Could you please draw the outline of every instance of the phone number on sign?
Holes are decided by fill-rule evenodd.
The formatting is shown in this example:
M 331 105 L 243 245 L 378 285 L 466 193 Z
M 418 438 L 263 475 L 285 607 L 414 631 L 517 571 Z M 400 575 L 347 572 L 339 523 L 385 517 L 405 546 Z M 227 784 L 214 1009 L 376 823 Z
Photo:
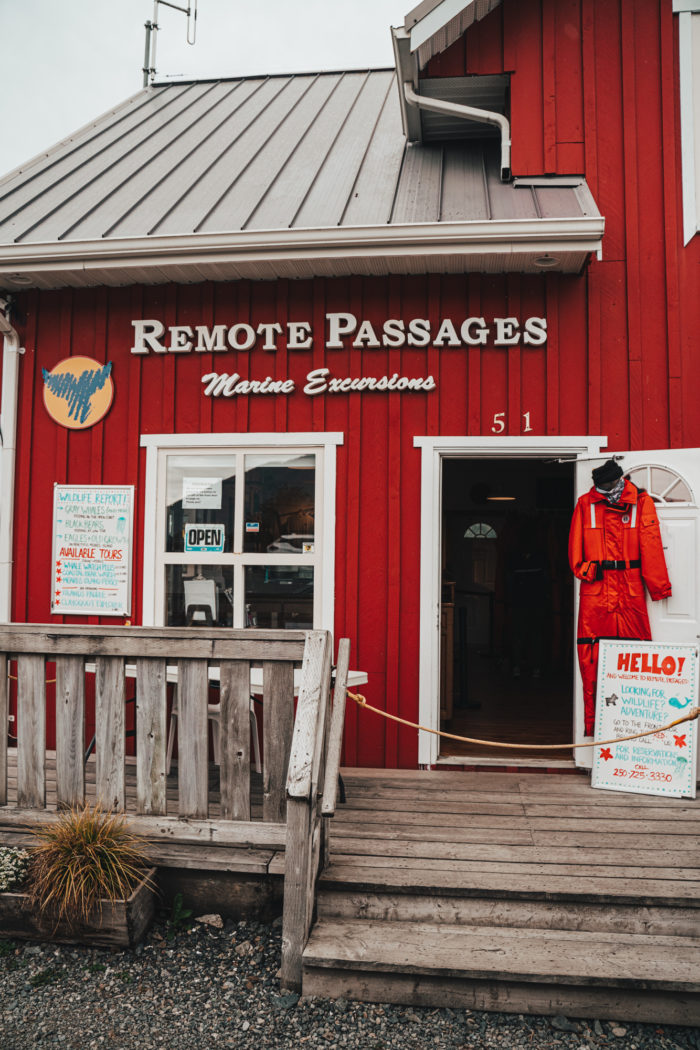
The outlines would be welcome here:
M 672 773 L 663 773 L 658 771 L 628 770 L 621 768 L 615 768 L 613 772 L 613 776 L 626 777 L 633 779 L 646 779 L 653 781 L 671 782 L 673 778 Z

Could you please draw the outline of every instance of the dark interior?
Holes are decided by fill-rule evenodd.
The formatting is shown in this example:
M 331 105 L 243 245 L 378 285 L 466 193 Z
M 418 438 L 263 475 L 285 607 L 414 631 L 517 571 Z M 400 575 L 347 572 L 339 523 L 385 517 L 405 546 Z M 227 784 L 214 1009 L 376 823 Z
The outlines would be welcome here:
M 573 624 L 573 578 L 567 560 L 568 531 L 574 504 L 574 464 L 542 460 L 461 458 L 444 460 L 442 509 L 441 728 L 457 734 L 516 743 L 562 743 L 572 740 Z M 507 757 L 510 765 L 522 758 L 570 759 L 570 751 L 544 752 L 498 749 L 441 739 L 440 756 Z

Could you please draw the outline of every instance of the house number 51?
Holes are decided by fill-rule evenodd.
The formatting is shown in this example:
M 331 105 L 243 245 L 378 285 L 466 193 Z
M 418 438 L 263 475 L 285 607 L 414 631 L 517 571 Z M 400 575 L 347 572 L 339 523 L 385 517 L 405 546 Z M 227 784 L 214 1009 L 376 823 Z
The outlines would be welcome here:
M 506 413 L 504 412 L 494 413 L 493 424 L 491 428 L 492 433 L 497 434 L 502 434 L 505 430 L 506 425 L 505 421 Z M 522 429 L 522 433 L 532 432 L 532 427 L 530 423 L 530 412 L 525 412 L 523 415 L 524 425 Z

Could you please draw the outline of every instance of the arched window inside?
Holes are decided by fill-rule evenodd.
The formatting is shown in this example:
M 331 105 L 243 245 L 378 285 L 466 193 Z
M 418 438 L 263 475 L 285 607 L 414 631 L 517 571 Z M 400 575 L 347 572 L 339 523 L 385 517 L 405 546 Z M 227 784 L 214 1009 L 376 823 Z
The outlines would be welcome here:
M 679 504 L 691 505 L 695 503 L 694 497 L 686 481 L 676 472 L 666 467 L 650 464 L 634 467 L 627 475 L 632 482 L 639 488 L 647 490 L 656 504 L 680 505 Z
M 497 534 L 494 528 L 489 524 L 481 522 L 477 522 L 469 526 L 464 533 L 464 539 L 482 539 L 493 540 L 497 539 Z

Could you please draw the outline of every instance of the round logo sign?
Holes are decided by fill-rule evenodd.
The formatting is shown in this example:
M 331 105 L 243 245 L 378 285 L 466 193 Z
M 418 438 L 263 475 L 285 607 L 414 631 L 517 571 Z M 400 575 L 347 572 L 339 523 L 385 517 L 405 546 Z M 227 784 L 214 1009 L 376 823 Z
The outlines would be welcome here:
M 114 386 L 111 376 L 112 362 L 104 364 L 87 357 L 77 356 L 64 359 L 50 371 L 43 369 L 44 389 L 43 394 L 45 406 L 49 414 L 58 424 L 71 429 L 84 429 L 92 426 L 101 420 L 110 408 L 114 393 Z

